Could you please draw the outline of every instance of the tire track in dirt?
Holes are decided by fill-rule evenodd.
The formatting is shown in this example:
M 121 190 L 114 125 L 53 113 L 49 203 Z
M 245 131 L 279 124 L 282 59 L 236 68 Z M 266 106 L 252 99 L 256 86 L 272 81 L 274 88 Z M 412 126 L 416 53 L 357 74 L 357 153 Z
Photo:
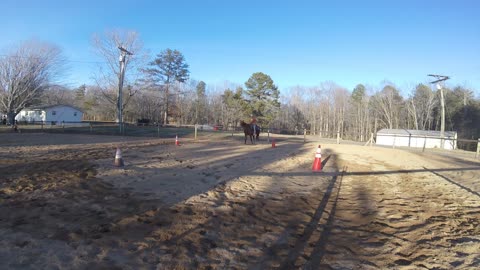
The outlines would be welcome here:
M 332 229 L 332 225 L 335 218 L 335 214 L 342 185 L 343 175 L 347 170 L 345 166 L 337 175 L 333 176 L 311 220 L 303 232 L 301 237 L 297 239 L 294 246 L 290 248 L 287 258 L 278 269 L 290 269 L 302 267 L 309 269 L 316 269 L 319 267 L 325 252 L 325 247 Z M 323 218 L 324 223 L 323 225 L 320 221 L 325 213 L 329 216 Z M 303 260 L 297 260 L 301 255 Z M 327 211 L 327 204 L 331 205 Z M 336 194 L 333 194 L 336 188 Z
M 8 169 L 11 188 L 20 188 L 19 181 L 26 181 L 35 185 L 33 190 L 20 190 L 14 194 L 1 197 L 8 203 L 2 204 L 2 213 L 6 213 L 0 224 L 2 235 L 0 242 L 5 247 L 18 246 L 14 253 L 29 258 L 18 263 L 17 255 L 4 257 L 3 254 L 10 254 L 12 250 L 0 248 L 0 257 L 5 258 L 4 263 L 14 268 L 23 268 L 33 265 L 46 268 L 53 267 L 65 268 L 75 262 L 74 268 L 110 268 L 119 267 L 133 269 L 143 268 L 152 269 L 192 268 L 207 269 L 218 267 L 243 269 L 262 254 L 263 249 L 276 244 L 278 252 L 286 252 L 288 245 L 277 243 L 277 236 L 281 236 L 285 227 L 291 224 L 293 236 L 299 224 L 306 223 L 314 209 L 309 209 L 323 191 L 319 189 L 311 194 L 297 195 L 287 188 L 270 190 L 249 176 L 242 176 L 234 180 L 232 185 L 221 184 L 198 196 L 200 200 L 165 208 L 158 201 L 138 199 L 128 190 L 118 189 L 96 177 L 97 166 L 91 164 L 88 160 L 108 158 L 109 151 L 84 147 L 69 149 L 60 148 L 25 156 L 27 164 L 22 161 Z M 210 167 L 221 176 L 229 175 L 227 169 L 236 166 L 227 161 L 225 169 Z M 259 170 L 264 170 L 258 163 L 260 157 L 271 159 L 268 154 L 258 154 L 257 159 L 247 160 Z M 283 159 L 285 165 L 297 160 L 296 153 Z M 82 162 L 72 162 L 75 156 L 79 156 Z M 284 211 L 291 211 L 294 215 L 283 215 Z M 36 161 L 42 154 L 46 161 Z M 266 169 L 264 179 L 270 179 Z M 39 254 L 43 250 L 47 251 L 45 256 Z M 297 180 L 303 187 L 308 185 Z M 77 149 L 82 149 L 82 153 L 78 155 Z M 90 170 L 94 178 L 88 177 Z M 130 158 L 136 155 L 132 150 Z
M 20 269 L 36 266 L 40 268 L 197 269 L 266 269 L 292 268 L 313 269 L 449 269 L 455 268 L 476 269 L 479 263 L 479 208 L 478 197 L 429 172 L 408 173 L 399 165 L 395 165 L 396 156 L 364 159 L 360 158 L 346 159 L 348 153 L 365 152 L 365 148 L 352 147 L 344 152 L 341 146 L 331 146 L 330 159 L 323 174 L 312 174 L 310 168 L 314 150 L 310 153 L 305 153 L 294 145 L 282 152 L 265 149 L 247 156 L 243 148 L 220 150 L 205 146 L 209 151 L 201 152 L 201 157 L 182 155 L 180 151 L 170 155 L 146 144 L 136 146 L 132 143 L 127 153 L 131 167 L 147 168 L 153 174 L 163 165 L 185 170 L 171 179 L 178 182 L 184 173 L 198 176 L 195 181 L 204 178 L 215 185 L 196 196 L 168 207 L 159 200 L 140 198 L 131 190 L 118 188 L 97 178 L 98 164 L 90 160 L 98 158 L 110 166 L 114 152 L 111 145 L 101 149 L 95 146 L 39 151 L 28 159 L 32 166 L 17 164 L 6 171 L 9 180 L 0 184 L 17 192 L 10 195 L 0 194 L 2 215 L 0 219 L 0 257 L 5 265 Z M 348 172 L 338 179 L 328 193 L 334 171 L 348 165 Z M 222 159 L 225 152 L 246 156 Z M 252 171 L 233 172 L 246 164 Z M 33 189 L 25 188 L 22 180 L 33 185 Z M 391 174 L 365 174 L 389 170 Z M 384 150 L 374 149 L 368 151 L 375 155 Z M 82 162 L 71 162 L 75 156 L 81 157 Z M 39 162 L 34 160 L 45 155 L 46 161 Z M 215 159 L 215 165 L 210 164 L 206 158 Z M 18 174 L 9 170 L 16 169 L 26 173 Z M 79 155 L 80 149 L 88 149 Z
M 455 267 L 478 268 L 480 256 L 474 251 L 480 249 L 479 211 L 471 211 L 472 207 L 479 206 L 478 201 L 473 201 L 470 194 L 464 194 L 458 199 L 458 195 L 462 190 L 451 190 L 453 185 L 447 185 L 429 172 L 415 174 L 395 172 L 405 170 L 390 164 L 370 160 L 371 166 L 349 164 L 350 174 L 344 177 L 344 187 L 340 196 L 338 209 L 331 240 L 327 245 L 323 263 L 323 267 L 335 269 L 344 267 L 352 269 L 366 267 L 380 268 L 448 269 Z M 369 171 L 373 167 L 393 173 L 367 176 L 363 174 L 356 176 L 352 170 Z M 471 199 L 466 201 L 462 197 Z

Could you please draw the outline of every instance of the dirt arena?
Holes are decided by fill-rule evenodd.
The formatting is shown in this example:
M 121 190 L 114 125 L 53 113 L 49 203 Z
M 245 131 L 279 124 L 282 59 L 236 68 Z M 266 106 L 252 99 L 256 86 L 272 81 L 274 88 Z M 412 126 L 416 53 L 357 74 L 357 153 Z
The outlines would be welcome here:
M 172 141 L 99 136 L 51 134 L 0 134 L 0 268 L 7 269 L 419 269 L 480 269 L 480 164 L 477 160 L 439 153 L 414 153 L 403 150 L 351 145 L 322 144 L 324 172 L 312 174 L 311 167 L 318 142 L 303 143 L 301 138 L 277 137 L 277 149 L 263 140 L 256 145 L 244 145 L 241 138 L 207 138 L 198 142 L 182 141 L 182 146 L 175 146 Z M 113 167 L 113 160 L 117 144 L 123 149 L 124 168 Z

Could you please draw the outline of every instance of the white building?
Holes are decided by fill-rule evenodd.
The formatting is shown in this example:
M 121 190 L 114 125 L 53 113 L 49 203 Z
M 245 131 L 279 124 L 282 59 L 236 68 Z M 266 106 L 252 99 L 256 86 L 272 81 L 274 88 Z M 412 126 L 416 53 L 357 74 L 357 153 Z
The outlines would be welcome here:
M 77 123 L 82 121 L 83 113 L 81 110 L 75 107 L 67 105 L 51 105 L 49 106 L 42 106 L 26 108 L 21 111 L 15 118 L 16 121 L 29 123 L 38 122 L 43 122 L 47 124 L 59 124 L 63 122 L 77 122 Z
M 377 132 L 376 141 L 376 145 L 397 146 L 428 148 L 441 148 L 441 141 L 440 131 L 409 130 L 403 129 L 383 129 Z M 457 148 L 457 133 L 453 131 L 444 131 L 444 149 L 452 150 Z

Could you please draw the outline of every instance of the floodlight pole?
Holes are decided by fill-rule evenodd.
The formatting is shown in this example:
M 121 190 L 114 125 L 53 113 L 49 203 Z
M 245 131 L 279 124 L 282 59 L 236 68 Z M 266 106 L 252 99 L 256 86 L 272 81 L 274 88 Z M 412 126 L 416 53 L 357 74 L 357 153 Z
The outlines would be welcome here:
M 120 51 L 120 55 L 119 60 L 120 64 L 119 85 L 117 105 L 118 117 L 119 130 L 120 134 L 123 134 L 123 85 L 125 72 L 126 58 L 127 55 L 132 55 L 132 53 L 120 46 L 118 48 Z
M 440 132 L 441 142 L 441 146 L 442 150 L 444 147 L 444 143 L 445 123 L 445 104 L 443 88 L 441 84 L 441 82 L 448 80 L 450 78 L 447 76 L 430 74 L 428 76 L 434 77 L 438 79 L 430 83 L 435 84 L 436 84 L 438 90 L 440 90 L 441 102 L 441 128 Z

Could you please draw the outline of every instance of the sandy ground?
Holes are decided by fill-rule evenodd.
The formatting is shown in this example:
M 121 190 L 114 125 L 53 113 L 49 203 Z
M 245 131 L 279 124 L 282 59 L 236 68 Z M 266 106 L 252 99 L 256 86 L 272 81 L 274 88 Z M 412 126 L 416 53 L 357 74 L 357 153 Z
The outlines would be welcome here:
M 256 145 L 244 145 L 242 138 L 228 139 L 212 138 L 198 142 L 182 142 L 181 146 L 173 146 L 173 141 L 128 139 L 115 137 L 53 134 L 3 134 L 0 140 L 0 268 L 13 269 L 453 269 L 480 269 L 480 164 L 477 160 L 445 155 L 413 153 L 404 150 L 352 145 L 322 144 L 324 171 L 312 174 L 311 169 L 317 142 L 304 143 L 301 139 L 277 137 L 277 149 L 262 140 Z M 124 168 L 113 167 L 113 159 L 117 144 L 123 149 Z

